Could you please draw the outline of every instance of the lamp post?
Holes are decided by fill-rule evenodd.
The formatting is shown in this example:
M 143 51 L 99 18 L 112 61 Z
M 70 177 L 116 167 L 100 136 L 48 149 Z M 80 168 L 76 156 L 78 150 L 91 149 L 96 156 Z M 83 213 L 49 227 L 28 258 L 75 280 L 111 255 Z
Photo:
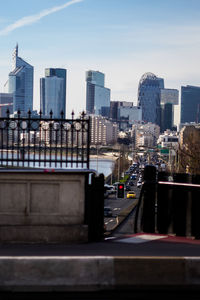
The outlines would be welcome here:
M 97 173 L 98 171 L 98 145 L 96 145 L 96 157 L 97 155 L 96 159 L 96 163 Z

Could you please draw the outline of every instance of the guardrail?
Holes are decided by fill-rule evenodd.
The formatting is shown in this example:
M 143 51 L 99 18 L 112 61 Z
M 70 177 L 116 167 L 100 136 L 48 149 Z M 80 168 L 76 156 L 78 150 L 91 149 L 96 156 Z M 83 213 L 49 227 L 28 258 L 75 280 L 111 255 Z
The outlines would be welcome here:
M 5 167 L 43 167 L 66 168 L 75 168 L 79 167 L 89 169 L 90 129 L 90 117 L 87 118 L 84 112 L 81 115 L 79 119 L 74 119 L 74 113 L 72 113 L 72 119 L 64 119 L 64 115 L 61 111 L 61 115 L 59 119 L 53 118 L 53 113 L 51 110 L 49 117 L 44 116 L 43 117 L 41 111 L 38 116 L 33 116 L 30 111 L 23 118 L 19 110 L 15 117 L 10 117 L 8 109 L 7 113 L 7 117 L 0 117 L 0 166 Z
M 170 174 L 166 172 L 157 172 L 155 166 L 146 166 L 144 172 L 144 183 L 142 187 L 138 204 L 134 227 L 134 232 L 142 232 L 166 234 L 175 234 L 181 236 L 191 236 L 197 239 L 200 239 L 200 220 L 199 216 L 200 206 L 200 175 L 181 174 L 181 173 Z

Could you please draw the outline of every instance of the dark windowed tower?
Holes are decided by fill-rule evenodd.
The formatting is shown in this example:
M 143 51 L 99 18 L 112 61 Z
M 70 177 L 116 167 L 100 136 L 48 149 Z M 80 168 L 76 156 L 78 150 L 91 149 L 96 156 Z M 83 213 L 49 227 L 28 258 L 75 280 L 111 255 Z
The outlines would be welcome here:
M 181 123 L 192 122 L 194 122 L 199 123 L 200 121 L 199 115 L 200 99 L 200 87 L 195 86 L 191 86 L 187 85 L 189 86 L 182 86 L 181 89 Z
M 66 115 L 66 85 L 67 71 L 66 69 L 54 68 L 49 68 L 45 69 L 45 77 L 40 79 L 40 106 L 41 110 L 44 115 L 49 116 L 50 111 L 54 112 L 53 113 L 53 118 L 60 118 L 61 116 L 61 111 L 63 111 L 64 115 L 63 115 L 65 119 Z
M 154 74 L 150 73 L 145 73 L 141 78 L 139 83 L 138 92 L 138 106 L 142 106 L 142 120 L 146 122 L 150 122 L 156 124 L 160 126 L 160 87 L 164 87 L 164 83 L 163 79 L 156 77 Z

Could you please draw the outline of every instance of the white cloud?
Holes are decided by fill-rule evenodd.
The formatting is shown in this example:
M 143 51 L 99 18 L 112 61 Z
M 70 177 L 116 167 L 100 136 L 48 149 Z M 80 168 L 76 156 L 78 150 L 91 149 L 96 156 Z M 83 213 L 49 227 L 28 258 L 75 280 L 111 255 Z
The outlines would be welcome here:
M 38 21 L 44 17 L 56 12 L 62 10 L 67 7 L 76 3 L 84 1 L 82 0 L 72 0 L 62 5 L 58 6 L 48 9 L 42 11 L 37 14 L 24 17 L 9 25 L 0 31 L 0 36 L 6 35 L 15 30 L 18 28 L 26 26 L 34 23 Z

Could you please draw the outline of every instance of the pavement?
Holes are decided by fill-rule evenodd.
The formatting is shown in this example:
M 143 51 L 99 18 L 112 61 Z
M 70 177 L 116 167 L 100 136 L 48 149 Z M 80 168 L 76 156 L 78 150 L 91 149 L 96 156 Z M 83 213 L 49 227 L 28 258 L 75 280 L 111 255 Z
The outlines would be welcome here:
M 200 291 L 200 240 L 196 240 L 191 237 L 181 237 L 172 235 L 143 233 L 133 234 L 121 234 L 119 229 L 118 234 L 111 233 L 98 242 L 73 244 L 0 244 L 0 296 L 2 299 L 4 295 L 18 295 L 19 299 L 30 298 L 30 294 L 39 295 L 41 292 L 43 296 L 47 293 L 47 298 L 51 299 L 50 295 L 55 295 L 55 299 L 59 298 L 64 299 L 67 292 L 67 299 L 119 299 L 149 299 L 150 296 L 155 299 L 160 299 L 165 293 L 170 297 L 176 295 L 176 299 L 199 299 Z M 135 202 L 120 213 L 118 217 L 118 223 L 122 223 L 127 215 L 134 209 Z
M 134 294 L 136 290 L 141 291 L 152 289 L 161 291 L 178 289 L 179 290 L 185 289 L 190 291 L 200 293 L 200 241 L 189 238 L 166 235 L 139 233 L 141 234 L 125 235 L 116 238 L 111 236 L 99 242 L 93 243 L 73 244 L 65 245 L 52 244 L 48 245 L 42 244 L 0 244 L 0 293 L 5 292 L 92 292 L 104 291 L 108 292 L 115 291 L 128 291 Z
M 109 235 L 105 234 L 104 238 L 98 242 L 73 244 L 0 244 L 0 296 L 5 295 L 19 295 L 19 299 L 30 298 L 30 294 L 37 293 L 47 294 L 48 300 L 51 295 L 55 295 L 55 299 L 63 293 L 69 299 L 119 299 L 131 298 L 138 299 L 149 299 L 149 294 L 155 299 L 160 299 L 162 295 L 167 293 L 168 297 L 176 295 L 176 299 L 199 299 L 200 291 L 200 240 L 196 240 L 191 237 L 181 237 L 173 235 L 141 233 L 133 234 L 122 234 L 120 230 L 116 233 L 114 229 Z M 121 211 L 118 217 L 118 223 L 123 223 L 126 216 L 130 214 L 134 209 L 137 200 L 125 209 Z M 121 227 L 127 232 L 127 228 L 129 221 L 126 226 Z

